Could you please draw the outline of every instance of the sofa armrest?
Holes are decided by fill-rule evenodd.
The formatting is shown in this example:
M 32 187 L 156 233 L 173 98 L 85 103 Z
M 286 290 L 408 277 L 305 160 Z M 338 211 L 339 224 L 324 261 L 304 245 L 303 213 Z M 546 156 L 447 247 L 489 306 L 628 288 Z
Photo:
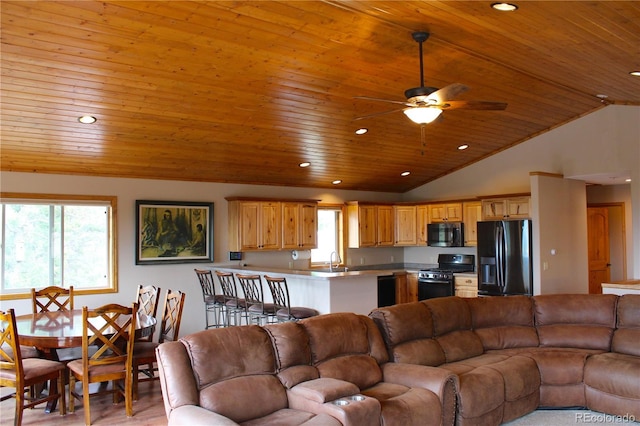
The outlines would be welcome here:
M 344 426 L 354 426 L 380 424 L 381 406 L 376 399 L 359 394 L 359 389 L 355 384 L 338 379 L 328 378 L 319 378 L 301 383 L 287 390 L 287 395 L 289 402 L 289 408 L 310 412 L 319 415 L 328 415 L 336 419 Z
M 183 405 L 171 411 L 168 422 L 168 426 L 201 425 L 232 426 L 238 426 L 238 424 L 230 419 L 219 414 L 208 410 L 202 407 L 193 405 Z
M 168 419 L 172 411 L 183 405 L 197 405 L 199 401 L 199 394 L 189 356 L 185 347 L 180 341 L 162 343 L 156 349 L 156 356 L 158 371 L 166 414 Z

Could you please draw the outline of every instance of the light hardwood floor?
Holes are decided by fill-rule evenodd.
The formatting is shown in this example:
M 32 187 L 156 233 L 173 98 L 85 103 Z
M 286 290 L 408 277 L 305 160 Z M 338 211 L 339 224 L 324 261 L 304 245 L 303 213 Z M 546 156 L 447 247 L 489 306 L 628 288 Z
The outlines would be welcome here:
M 167 425 L 167 419 L 165 414 L 160 385 L 158 381 L 152 382 L 140 382 L 139 387 L 139 400 L 133 402 L 133 417 L 127 418 L 125 413 L 124 400 L 115 406 L 112 402 L 112 395 L 103 395 L 92 397 L 90 405 L 91 411 L 92 425 L 113 425 L 136 426 L 149 425 L 158 426 Z M 44 413 L 44 404 L 40 405 L 33 409 L 25 409 L 22 426 L 38 426 L 42 425 L 53 426 L 64 425 L 69 426 L 84 425 L 84 412 L 82 408 L 82 401 L 75 400 L 75 413 L 68 413 L 64 416 L 60 415 L 58 410 L 49 414 Z M 13 425 L 14 419 L 15 399 L 8 399 L 0 403 L 0 426 Z M 2 395 L 8 394 L 11 389 L 3 388 Z

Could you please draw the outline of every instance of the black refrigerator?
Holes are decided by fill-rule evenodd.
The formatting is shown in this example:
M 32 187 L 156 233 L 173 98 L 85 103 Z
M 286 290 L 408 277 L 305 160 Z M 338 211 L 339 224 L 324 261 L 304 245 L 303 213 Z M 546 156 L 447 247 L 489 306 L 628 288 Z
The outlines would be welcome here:
M 477 223 L 478 296 L 532 295 L 533 276 L 532 265 L 532 243 L 531 239 L 532 229 L 531 220 L 506 220 L 502 221 L 483 221 Z

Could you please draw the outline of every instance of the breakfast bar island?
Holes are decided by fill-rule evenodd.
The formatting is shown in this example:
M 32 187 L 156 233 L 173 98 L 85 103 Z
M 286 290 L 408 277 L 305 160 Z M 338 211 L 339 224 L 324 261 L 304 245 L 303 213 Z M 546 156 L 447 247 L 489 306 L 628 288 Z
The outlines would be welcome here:
M 309 270 L 278 269 L 254 266 L 226 266 L 212 267 L 210 269 L 241 274 L 256 274 L 262 277 L 266 275 L 286 278 L 290 294 L 291 306 L 299 306 L 317 309 L 321 314 L 340 312 L 351 312 L 366 315 L 378 306 L 378 276 L 390 275 L 403 270 L 369 270 L 361 271 L 329 272 Z M 264 282 L 265 302 L 271 302 L 272 298 Z

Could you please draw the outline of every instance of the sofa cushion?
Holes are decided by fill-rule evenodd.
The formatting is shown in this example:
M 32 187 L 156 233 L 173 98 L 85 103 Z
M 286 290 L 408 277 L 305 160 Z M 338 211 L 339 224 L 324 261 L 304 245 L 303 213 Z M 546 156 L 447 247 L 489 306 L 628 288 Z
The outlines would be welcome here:
M 573 348 L 597 349 L 609 351 L 614 329 L 616 325 L 616 309 L 617 295 L 598 295 L 580 294 L 566 295 L 558 294 L 556 295 L 548 295 L 534 296 L 534 316 L 540 342 L 540 346 L 547 347 L 551 346 Z
M 355 384 L 361 389 L 369 387 L 382 380 L 382 373 L 378 362 L 387 358 L 382 337 L 371 319 L 363 316 L 350 313 L 337 313 L 318 316 L 299 321 L 299 323 L 306 331 L 309 336 L 313 364 L 318 370 L 321 377 L 329 377 L 347 381 Z M 375 349 L 377 357 L 371 356 Z
M 594 410 L 625 416 L 633 415 L 636 420 L 640 419 L 640 357 L 617 353 L 603 353 L 589 357 L 585 367 L 584 379 L 586 386 L 587 407 Z
M 617 310 L 617 328 L 614 333 L 611 350 L 623 354 L 638 356 L 640 357 L 640 295 L 632 294 L 620 296 L 618 301 Z
M 208 410 L 218 413 L 239 423 L 266 416 L 288 406 L 286 391 L 276 376 L 264 374 L 260 375 L 255 375 L 241 376 L 218 382 L 200 390 L 199 405 Z M 211 361 L 210 365 L 216 363 Z M 246 398 L 250 395 L 250 399 Z
M 275 374 L 275 360 L 272 343 L 266 331 L 261 327 L 253 325 L 244 327 L 231 327 L 220 329 L 202 331 L 184 337 L 180 339 L 187 349 L 196 379 L 198 388 L 202 389 L 213 383 L 215 383 L 239 376 L 266 374 Z M 212 348 L 216 349 L 214 363 L 212 356 Z
M 525 347 L 535 347 L 539 345 L 538 335 L 534 326 L 533 307 L 532 299 L 527 296 L 510 296 L 501 298 L 494 297 L 472 298 L 465 298 L 470 310 L 472 322 L 472 327 L 482 342 L 484 349 L 488 350 Z
M 382 382 L 362 392 L 365 395 L 370 396 L 380 401 L 382 409 L 382 419 L 381 424 L 385 426 L 432 425 L 437 425 L 442 423 L 442 418 L 441 403 L 435 394 L 425 389 L 419 388 L 410 388 L 396 384 Z
M 422 302 L 427 306 L 431 313 L 433 322 L 435 339 L 443 350 L 446 362 L 453 362 L 482 354 L 484 351 L 481 340 L 471 329 L 471 317 L 468 305 L 463 299 L 455 296 L 449 297 L 429 299 Z
M 279 378 L 283 385 L 288 389 L 302 382 L 319 378 L 319 373 L 315 367 L 311 366 L 311 350 L 309 344 L 309 340 L 304 328 L 295 322 L 288 322 L 286 323 L 274 324 L 266 325 L 263 327 L 270 337 L 273 343 L 276 362 L 276 369 Z

